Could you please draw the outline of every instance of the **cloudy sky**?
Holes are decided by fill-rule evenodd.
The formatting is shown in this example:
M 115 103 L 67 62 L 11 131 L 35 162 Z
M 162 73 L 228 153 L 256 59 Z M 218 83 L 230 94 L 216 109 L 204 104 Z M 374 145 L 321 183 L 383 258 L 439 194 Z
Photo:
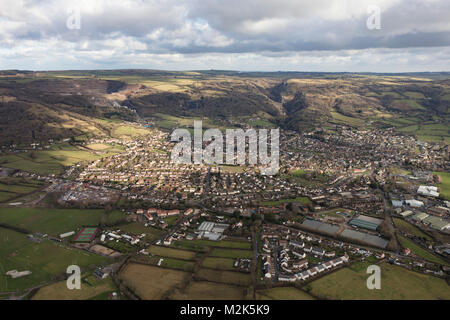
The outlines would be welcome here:
M 1 0 L 0 21 L 0 69 L 18 69 L 41 70 L 138 68 L 178 70 L 213 69 L 273 71 L 279 70 L 302 71 L 362 71 L 385 72 L 430 71 L 450 71 L 450 0 L 149 0 Z

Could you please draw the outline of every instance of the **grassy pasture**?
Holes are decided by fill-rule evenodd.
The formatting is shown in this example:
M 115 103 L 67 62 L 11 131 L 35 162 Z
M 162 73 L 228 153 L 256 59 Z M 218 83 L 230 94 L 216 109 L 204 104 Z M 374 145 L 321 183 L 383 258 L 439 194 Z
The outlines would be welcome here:
M 420 139 L 425 141 L 436 142 L 440 142 L 444 141 L 446 142 L 450 141 L 450 132 L 447 125 L 442 123 L 435 123 L 433 124 L 417 124 L 401 127 L 397 129 L 400 132 L 408 134 L 414 134 Z
M 181 300 L 189 299 L 187 300 L 241 300 L 245 298 L 244 293 L 244 289 L 241 287 L 234 286 L 203 281 L 192 281 L 185 290 L 181 291 L 177 291 L 169 297 L 172 299 Z
M 161 257 L 163 258 L 162 264 L 161 262 L 161 267 L 165 268 L 176 269 L 185 271 L 190 272 L 194 270 L 195 263 L 191 261 L 188 261 L 170 258 L 165 257 Z
M 265 201 L 261 202 L 261 205 L 268 206 L 274 206 L 279 205 L 285 203 L 293 202 L 297 202 L 303 204 L 308 204 L 312 203 L 310 199 L 306 197 L 295 197 L 297 198 L 289 199 L 282 199 L 275 201 Z
M 75 264 L 81 267 L 93 266 L 101 264 L 107 260 L 107 258 L 72 248 L 67 248 L 61 245 L 48 240 L 45 240 L 38 244 L 27 239 L 26 235 L 7 229 L 0 228 L 0 291 L 10 291 L 21 290 L 35 286 L 46 282 L 52 280 L 54 276 L 64 273 L 69 265 Z M 20 278 L 13 279 L 9 276 L 6 276 L 6 272 L 14 269 L 19 271 L 30 270 L 33 274 Z
M 444 280 L 439 278 L 414 272 L 398 266 L 386 264 L 381 264 L 381 290 L 368 290 L 366 283 L 369 274 L 366 273 L 367 264 L 360 268 L 344 268 L 312 282 L 304 287 L 313 295 L 323 299 L 350 300 L 356 299 L 369 300 L 422 300 L 450 299 L 450 292 L 449 287 Z
M 439 175 L 440 176 L 442 181 L 441 184 L 437 184 L 438 188 L 440 188 L 440 192 L 441 196 L 448 200 L 450 200 L 450 173 L 448 172 L 434 172 L 435 175 Z
M 146 135 L 150 133 L 149 129 L 141 128 L 129 125 L 121 125 L 116 127 L 115 127 L 112 132 L 112 136 L 115 137 L 121 138 L 132 137 L 132 138 Z
M 426 260 L 437 263 L 445 265 L 448 265 L 448 263 L 438 257 L 437 257 L 421 247 L 410 240 L 406 238 L 399 235 L 397 237 L 400 243 L 404 248 L 408 248 L 416 255 Z
M 418 92 L 408 91 L 409 92 L 404 92 L 403 94 L 408 97 L 414 99 L 424 99 L 425 97 L 422 93 Z
M 244 286 L 248 286 L 252 283 L 251 275 L 238 272 L 226 271 L 221 271 L 209 269 L 201 269 L 195 274 L 197 278 L 206 281 L 226 283 L 235 285 Z
M 46 233 L 57 236 L 62 233 L 73 231 L 82 226 L 95 226 L 99 224 L 105 212 L 100 209 L 96 210 L 72 209 L 52 209 L 30 208 L 0 208 L 0 223 L 4 223 L 26 229 L 30 231 Z
M 44 184 L 43 182 L 26 179 L 20 178 L 14 178 L 9 177 L 0 179 L 0 201 L 7 201 L 13 198 L 16 198 L 33 192 L 41 188 Z
M 93 161 L 102 157 L 107 156 L 114 153 L 106 153 L 102 155 L 97 155 L 88 151 L 74 148 L 71 146 L 70 148 L 60 149 L 54 148 L 54 150 L 40 150 L 0 156 L 0 165 L 6 167 L 39 174 L 58 174 L 62 173 L 65 167 L 70 166 L 83 161 Z
M 420 229 L 404 220 L 399 218 L 393 218 L 394 223 L 397 228 L 403 231 L 414 235 L 418 237 L 421 237 L 431 241 L 433 239 L 432 238 L 420 230 Z
M 200 239 L 190 240 L 191 241 L 186 240 L 178 241 L 176 242 L 175 246 L 184 247 L 197 251 L 201 251 L 202 248 L 207 247 L 233 248 L 238 249 L 251 249 L 252 245 L 251 242 L 243 241 L 233 241 L 229 240 L 215 241 Z
M 268 299 L 273 300 L 314 300 L 314 298 L 307 293 L 301 290 L 297 289 L 293 287 L 276 287 L 278 288 L 273 288 L 265 290 L 259 290 L 257 293 L 257 300 L 264 300 Z
M 233 266 L 234 262 L 234 259 L 222 258 L 208 257 L 203 261 L 202 266 L 213 269 L 224 270 L 231 270 L 231 271 L 235 270 Z
M 124 212 L 118 210 L 114 210 L 114 211 L 107 213 L 105 223 L 108 224 L 113 224 L 118 223 L 125 220 L 126 218 L 126 216 Z
M 219 127 L 214 121 L 207 118 L 195 117 L 179 117 L 171 115 L 160 113 L 156 113 L 155 115 L 158 119 L 156 123 L 157 126 L 166 129 L 172 129 L 181 127 L 188 128 L 193 128 L 194 120 L 202 120 L 202 129 L 214 128 Z
M 96 151 L 103 151 L 111 148 L 111 146 L 106 144 L 96 143 L 94 144 L 90 144 L 86 145 L 86 148 Z
M 83 276 L 80 290 L 71 290 L 67 289 L 66 281 L 59 282 L 40 288 L 38 292 L 32 297 L 32 300 L 87 300 L 102 296 L 100 295 L 106 296 L 110 293 L 115 292 L 116 288 L 111 278 L 109 277 L 103 280 L 99 280 L 92 275 Z
M 197 252 L 203 252 L 207 251 L 209 247 L 191 241 L 185 240 L 181 240 L 173 243 L 173 247 L 183 249 L 185 249 Z
M 265 119 L 259 119 L 257 120 L 252 120 L 248 121 L 248 123 L 251 127 L 258 128 L 263 128 L 267 129 L 271 128 L 275 128 L 276 126 L 275 124 Z
M 157 300 L 162 298 L 169 291 L 180 286 L 188 275 L 188 273 L 181 271 L 161 268 L 153 266 L 144 265 L 131 263 L 126 266 L 120 274 L 119 277 L 127 286 L 143 299 L 152 300 Z
M 0 190 L 0 202 L 4 202 L 9 200 L 10 199 L 16 196 L 16 195 L 9 192 L 1 192 Z
M 211 256 L 217 257 L 228 258 L 245 258 L 252 259 L 254 253 L 250 250 L 230 249 L 214 248 L 212 252 L 211 251 Z
M 149 262 L 151 265 L 158 266 L 158 263 L 160 263 L 159 267 L 164 268 L 175 269 L 184 271 L 188 272 L 192 272 L 193 271 L 195 266 L 195 262 L 194 261 L 182 260 L 154 255 L 152 256 L 146 256 L 146 262 Z
M 367 123 L 362 119 L 351 117 L 349 117 L 337 112 L 331 111 L 330 113 L 334 122 L 341 124 L 345 124 L 356 127 L 364 126 Z
M 145 240 L 150 241 L 152 241 L 156 239 L 162 232 L 161 230 L 151 227 L 145 227 L 145 225 L 141 223 L 137 222 L 132 222 L 127 224 L 118 226 L 117 228 L 125 232 L 135 235 L 146 234 L 145 239 Z
M 424 109 L 424 107 L 420 105 L 417 101 L 410 99 L 400 99 L 394 101 L 393 106 L 399 109 L 406 110 L 411 110 Z
M 195 257 L 196 253 L 191 251 L 175 249 L 167 247 L 158 246 L 156 245 L 152 245 L 147 251 L 152 254 L 164 257 L 175 258 L 186 260 L 193 260 Z

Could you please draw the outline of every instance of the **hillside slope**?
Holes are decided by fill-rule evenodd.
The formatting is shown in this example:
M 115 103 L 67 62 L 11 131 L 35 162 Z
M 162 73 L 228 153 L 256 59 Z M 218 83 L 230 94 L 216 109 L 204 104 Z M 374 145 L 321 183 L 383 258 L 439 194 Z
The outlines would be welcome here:
M 424 76 L 406 76 L 331 74 L 266 73 L 262 74 L 226 72 L 172 72 L 145 70 L 115 70 L 107 71 L 23 72 L 12 71 L 0 73 L 0 143 L 26 143 L 37 140 L 56 139 L 86 134 L 93 135 L 108 135 L 108 128 L 103 126 L 101 119 L 123 119 L 133 121 L 148 119 L 167 125 L 168 116 L 186 119 L 202 117 L 223 125 L 278 126 L 295 130 L 302 130 L 314 127 L 332 127 L 336 125 L 346 125 L 362 129 L 369 127 L 395 127 L 400 132 L 417 135 L 425 140 L 448 143 L 449 131 L 450 81 L 440 74 L 437 80 Z

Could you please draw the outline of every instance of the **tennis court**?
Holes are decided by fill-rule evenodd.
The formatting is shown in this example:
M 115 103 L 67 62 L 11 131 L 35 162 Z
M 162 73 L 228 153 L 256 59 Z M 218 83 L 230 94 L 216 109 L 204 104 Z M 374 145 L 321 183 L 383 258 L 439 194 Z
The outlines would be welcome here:
M 98 229 L 99 228 L 82 228 L 80 232 L 75 236 L 74 241 L 77 242 L 91 242 L 95 237 L 97 233 Z

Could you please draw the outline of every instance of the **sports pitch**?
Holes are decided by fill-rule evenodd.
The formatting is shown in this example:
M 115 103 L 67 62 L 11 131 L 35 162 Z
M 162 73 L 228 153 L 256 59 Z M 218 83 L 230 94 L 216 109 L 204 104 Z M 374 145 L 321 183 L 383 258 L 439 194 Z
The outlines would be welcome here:
M 77 242 L 91 242 L 95 237 L 97 233 L 98 229 L 96 228 L 82 228 L 82 230 L 75 236 L 74 241 Z

